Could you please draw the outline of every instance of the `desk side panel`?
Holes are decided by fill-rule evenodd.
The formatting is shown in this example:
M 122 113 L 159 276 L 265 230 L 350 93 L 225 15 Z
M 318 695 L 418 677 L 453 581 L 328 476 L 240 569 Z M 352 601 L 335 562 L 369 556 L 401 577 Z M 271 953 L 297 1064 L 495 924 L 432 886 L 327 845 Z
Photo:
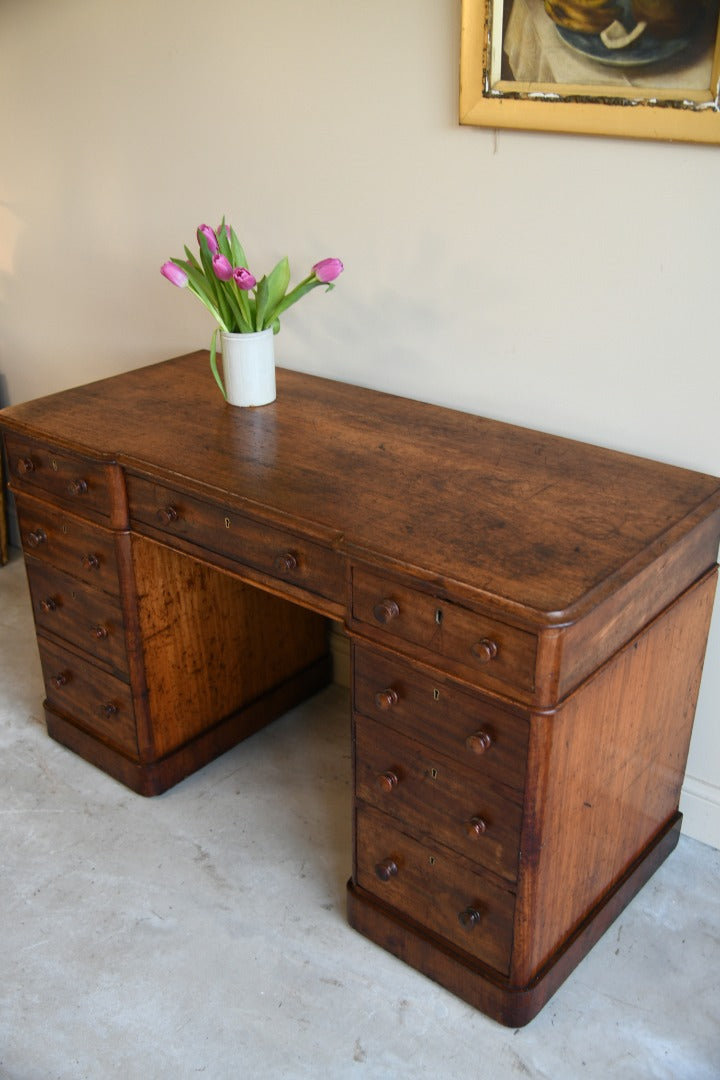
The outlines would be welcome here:
M 556 711 L 532 716 L 512 978 L 513 985 L 526 985 L 612 889 L 634 861 L 639 861 L 677 812 L 696 705 L 718 572 L 714 568 L 575 692 Z

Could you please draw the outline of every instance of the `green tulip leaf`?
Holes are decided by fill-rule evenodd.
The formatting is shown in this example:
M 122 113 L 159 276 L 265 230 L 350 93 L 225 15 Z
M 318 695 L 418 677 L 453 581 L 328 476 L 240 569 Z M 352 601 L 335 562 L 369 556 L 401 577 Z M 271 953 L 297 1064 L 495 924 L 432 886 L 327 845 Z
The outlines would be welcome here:
M 265 329 L 265 315 L 267 310 L 269 290 L 267 277 L 263 276 L 258 283 L 256 287 L 256 312 L 255 327 L 257 331 Z
M 249 268 L 246 256 L 243 248 L 232 226 L 230 232 L 231 261 L 234 267 L 242 267 Z
M 276 308 L 285 295 L 290 281 L 290 270 L 288 258 L 285 257 L 278 262 L 269 275 L 267 279 L 268 289 L 268 309 L 273 310 Z
M 210 352 L 210 364 L 213 375 L 217 384 L 220 389 L 224 399 L 227 400 L 227 395 L 221 378 L 218 371 L 216 357 L 216 344 L 218 331 L 217 327 L 213 332 L 211 339 Z
M 230 242 L 227 235 L 227 231 L 225 227 L 224 217 L 221 225 L 217 232 L 217 236 L 219 251 L 232 263 L 234 263 Z

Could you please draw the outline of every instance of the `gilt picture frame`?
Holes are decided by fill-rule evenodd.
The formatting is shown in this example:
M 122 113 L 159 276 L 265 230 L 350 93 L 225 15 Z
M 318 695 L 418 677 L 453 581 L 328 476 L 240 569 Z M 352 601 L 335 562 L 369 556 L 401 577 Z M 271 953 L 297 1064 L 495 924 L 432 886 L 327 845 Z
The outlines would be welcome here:
M 680 0 L 681 7 L 673 8 L 674 0 L 462 0 L 460 71 L 460 123 L 465 125 L 715 144 L 720 143 L 720 0 Z M 607 27 L 596 32 L 607 17 Z M 666 25 L 655 21 L 663 15 Z M 677 22 L 668 21 L 675 11 Z

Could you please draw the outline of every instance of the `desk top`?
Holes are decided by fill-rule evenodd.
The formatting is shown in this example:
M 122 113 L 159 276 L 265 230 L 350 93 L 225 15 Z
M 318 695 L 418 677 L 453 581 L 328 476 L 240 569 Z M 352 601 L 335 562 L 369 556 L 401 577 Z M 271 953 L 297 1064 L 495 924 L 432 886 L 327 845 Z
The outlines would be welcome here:
M 289 524 L 357 557 L 369 556 L 375 564 L 408 571 L 438 587 L 457 591 L 531 622 L 566 623 L 579 618 L 712 515 L 715 535 L 720 531 L 720 479 L 468 414 L 279 368 L 275 403 L 253 410 L 225 405 L 209 372 L 207 352 L 201 351 L 2 410 L 0 426 L 97 457 L 109 458 L 140 474 L 166 480 L 265 520 Z

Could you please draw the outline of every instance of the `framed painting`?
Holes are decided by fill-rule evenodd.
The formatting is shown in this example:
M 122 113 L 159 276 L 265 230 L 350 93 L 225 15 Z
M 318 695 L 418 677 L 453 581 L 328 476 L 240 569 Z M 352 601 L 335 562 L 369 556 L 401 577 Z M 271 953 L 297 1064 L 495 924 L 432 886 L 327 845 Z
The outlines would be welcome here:
M 720 144 L 720 0 L 462 0 L 460 87 L 460 124 L 492 127 L 567 132 Z

